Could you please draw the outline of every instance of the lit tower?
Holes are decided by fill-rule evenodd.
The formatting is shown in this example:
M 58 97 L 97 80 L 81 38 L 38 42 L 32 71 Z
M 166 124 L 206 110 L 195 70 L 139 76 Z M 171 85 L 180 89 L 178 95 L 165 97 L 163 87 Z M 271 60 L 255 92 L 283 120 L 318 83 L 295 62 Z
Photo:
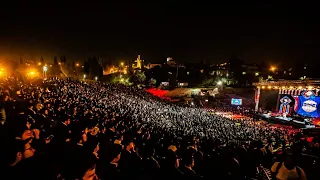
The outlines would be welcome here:
M 141 69 L 141 65 L 143 60 L 140 59 L 140 55 L 138 55 L 138 56 L 135 62 L 136 62 L 136 68 Z

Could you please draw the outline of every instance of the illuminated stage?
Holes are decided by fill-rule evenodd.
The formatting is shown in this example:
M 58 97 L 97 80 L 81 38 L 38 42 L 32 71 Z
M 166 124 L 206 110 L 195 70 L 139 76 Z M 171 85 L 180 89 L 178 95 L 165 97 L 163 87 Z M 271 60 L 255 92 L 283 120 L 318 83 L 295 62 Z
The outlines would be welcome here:
M 293 123 L 298 124 L 309 124 L 313 118 L 320 118 L 320 80 L 297 80 L 295 81 L 281 80 L 279 81 L 267 81 L 254 84 L 256 86 L 255 95 L 255 111 L 262 113 L 262 109 L 259 109 L 260 93 L 264 91 L 273 90 L 278 91 L 278 95 L 276 108 L 276 112 L 271 113 L 267 113 L 261 114 L 264 118 L 271 119 L 276 121 L 280 121 Z

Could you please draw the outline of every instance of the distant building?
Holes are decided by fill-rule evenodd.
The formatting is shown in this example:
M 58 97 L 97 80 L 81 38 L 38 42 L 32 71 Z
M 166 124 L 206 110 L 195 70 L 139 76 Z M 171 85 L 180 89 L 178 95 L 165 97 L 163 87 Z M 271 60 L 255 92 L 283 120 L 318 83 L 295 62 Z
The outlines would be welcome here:
M 177 83 L 177 86 L 180 87 L 188 87 L 188 82 L 181 82 Z
M 158 66 L 158 67 L 162 67 L 162 64 L 153 64 L 149 63 L 146 67 L 149 69 L 151 69 Z
M 257 72 L 259 76 L 260 71 L 259 73 L 259 69 L 258 65 L 254 64 L 244 64 L 241 66 L 243 70 L 242 74 L 250 74 L 256 76 L 257 76 Z
M 172 57 L 168 57 L 167 60 L 167 65 L 171 66 L 175 66 L 176 64 L 176 63 L 173 59 Z

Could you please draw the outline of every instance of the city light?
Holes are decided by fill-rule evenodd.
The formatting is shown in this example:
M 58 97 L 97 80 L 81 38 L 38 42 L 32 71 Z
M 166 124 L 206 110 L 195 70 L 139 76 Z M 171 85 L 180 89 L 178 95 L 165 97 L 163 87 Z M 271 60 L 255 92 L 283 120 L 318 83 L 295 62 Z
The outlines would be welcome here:
M 79 67 L 81 65 L 78 63 L 76 63 L 76 66 Z
M 38 75 L 36 71 L 32 70 L 28 72 L 27 71 L 27 76 L 33 78 L 37 76 Z
M 98 79 L 97 75 L 95 78 L 95 81 L 99 80 Z
M 276 69 L 276 67 L 272 66 L 269 68 L 271 69 L 269 70 L 274 72 Z
M 47 72 L 48 68 L 47 66 L 44 66 L 43 69 L 44 72 Z
M 125 63 L 121 62 L 121 66 L 124 66 L 124 64 Z
M 257 72 L 256 71 L 255 76 L 259 76 L 259 72 Z
M 86 78 L 86 74 L 84 74 L 83 76 L 84 80 Z

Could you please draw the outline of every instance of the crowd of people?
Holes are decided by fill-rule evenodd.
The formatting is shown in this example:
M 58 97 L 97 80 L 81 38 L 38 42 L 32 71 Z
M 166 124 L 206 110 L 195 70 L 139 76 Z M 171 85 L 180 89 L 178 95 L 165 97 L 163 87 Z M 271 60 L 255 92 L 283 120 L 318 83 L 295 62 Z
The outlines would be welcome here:
M 258 123 L 251 118 L 236 120 L 211 113 L 205 109 L 183 105 L 173 104 L 157 98 L 140 88 L 116 84 L 107 84 L 99 82 L 88 82 L 65 79 L 52 78 L 40 83 L 20 82 L 16 79 L 10 78 L 1 83 L 1 144 L 1 176 L 11 179 L 117 179 L 125 178 L 160 179 L 172 177 L 198 179 L 252 179 L 256 177 L 261 166 L 271 169 L 276 179 L 306 179 L 306 173 L 309 179 L 316 176 L 312 168 L 317 166 L 316 162 L 311 163 L 303 158 L 302 153 L 308 151 L 319 152 L 319 144 L 315 143 L 307 147 L 300 130 L 284 127 L 276 127 L 263 123 Z

